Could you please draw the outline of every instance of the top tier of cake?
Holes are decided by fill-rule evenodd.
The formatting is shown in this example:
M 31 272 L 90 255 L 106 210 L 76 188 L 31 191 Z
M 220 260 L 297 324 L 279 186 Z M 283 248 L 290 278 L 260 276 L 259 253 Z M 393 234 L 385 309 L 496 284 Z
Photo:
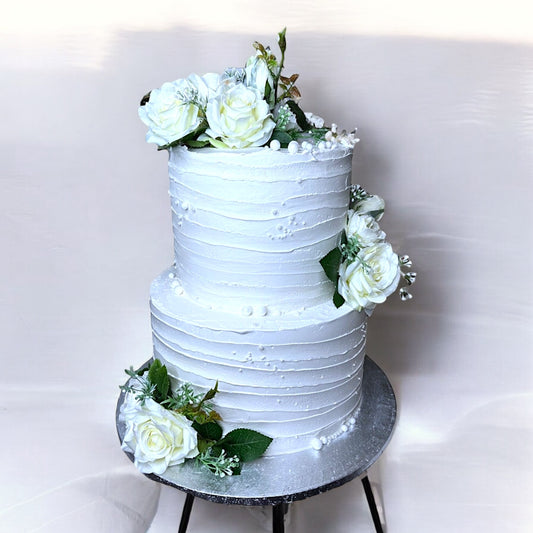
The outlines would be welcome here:
M 228 311 L 264 315 L 272 309 L 284 311 L 313 306 L 331 299 L 332 288 L 319 263 L 320 259 L 338 244 L 346 219 L 351 178 L 352 149 L 339 146 L 324 150 L 301 151 L 293 155 L 286 150 L 275 151 L 267 148 L 240 150 L 190 149 L 180 146 L 171 149 L 169 159 L 170 189 L 177 277 L 187 295 L 203 305 Z

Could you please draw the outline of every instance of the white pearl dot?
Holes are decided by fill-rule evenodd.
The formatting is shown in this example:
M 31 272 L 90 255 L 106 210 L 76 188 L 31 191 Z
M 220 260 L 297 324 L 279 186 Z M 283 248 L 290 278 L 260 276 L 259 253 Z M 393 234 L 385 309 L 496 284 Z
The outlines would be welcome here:
M 288 145 L 288 151 L 290 154 L 294 154 L 298 153 L 300 147 L 297 141 L 291 141 Z
M 251 316 L 253 312 L 253 308 L 250 306 L 244 306 L 242 309 L 242 314 L 246 316 Z
M 320 439 L 316 438 L 313 438 L 311 442 L 312 449 L 319 450 L 323 447 L 323 444 Z
M 281 146 L 280 142 L 276 139 L 275 139 L 270 142 L 270 148 L 275 151 L 278 151 L 281 147 Z
M 260 306 L 257 310 L 257 314 L 260 316 L 266 316 L 268 313 L 268 308 L 265 306 Z

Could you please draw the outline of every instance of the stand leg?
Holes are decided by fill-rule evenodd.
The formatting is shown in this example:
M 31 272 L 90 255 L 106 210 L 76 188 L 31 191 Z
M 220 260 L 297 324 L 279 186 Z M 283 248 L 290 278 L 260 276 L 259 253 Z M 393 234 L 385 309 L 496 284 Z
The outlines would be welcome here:
M 187 492 L 185 502 L 183 507 L 181 519 L 178 533 L 186 533 L 191 512 L 194 499 L 194 496 L 188 493 Z
M 377 533 L 383 533 L 383 529 L 372 490 L 367 474 L 361 479 L 364 489 L 365 493 L 370 510 L 375 529 Z
M 273 533 L 284 533 L 285 529 L 284 528 L 284 516 L 286 513 L 288 508 L 288 504 L 282 502 L 273 506 L 273 521 L 272 519 L 273 527 Z

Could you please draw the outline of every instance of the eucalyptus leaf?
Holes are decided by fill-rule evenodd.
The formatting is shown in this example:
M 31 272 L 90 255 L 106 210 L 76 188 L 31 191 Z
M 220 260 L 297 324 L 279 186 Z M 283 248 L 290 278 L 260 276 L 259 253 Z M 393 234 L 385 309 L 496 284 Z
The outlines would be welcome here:
M 337 283 L 339 268 L 342 261 L 342 254 L 341 250 L 337 247 L 332 250 L 325 256 L 319 261 L 326 275 L 329 279 L 335 283 Z
M 228 456 L 237 456 L 241 462 L 251 461 L 261 456 L 266 450 L 272 441 L 272 438 L 253 430 L 243 428 L 239 428 L 230 432 L 213 446 L 214 449 L 224 449 Z

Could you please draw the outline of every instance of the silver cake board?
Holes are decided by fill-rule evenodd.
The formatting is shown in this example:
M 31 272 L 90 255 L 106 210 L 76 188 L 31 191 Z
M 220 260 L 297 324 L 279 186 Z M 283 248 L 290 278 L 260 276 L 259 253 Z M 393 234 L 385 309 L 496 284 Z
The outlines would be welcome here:
M 270 505 L 274 506 L 299 500 L 330 490 L 364 474 L 380 456 L 386 447 L 391 437 L 396 417 L 396 400 L 391 384 L 380 367 L 367 356 L 365 356 L 361 405 L 354 427 L 318 450 L 311 449 L 291 454 L 262 458 L 243 465 L 241 475 L 221 478 L 212 474 L 207 468 L 197 464 L 194 460 L 169 468 L 162 475 L 146 474 L 149 478 L 185 492 L 192 497 L 198 497 L 217 503 L 244 505 Z M 118 400 L 116 415 L 117 432 L 122 443 L 126 427 L 117 417 L 124 398 L 123 391 Z M 372 511 L 371 492 L 368 478 L 363 478 L 363 484 Z M 127 453 L 132 462 L 134 455 Z

